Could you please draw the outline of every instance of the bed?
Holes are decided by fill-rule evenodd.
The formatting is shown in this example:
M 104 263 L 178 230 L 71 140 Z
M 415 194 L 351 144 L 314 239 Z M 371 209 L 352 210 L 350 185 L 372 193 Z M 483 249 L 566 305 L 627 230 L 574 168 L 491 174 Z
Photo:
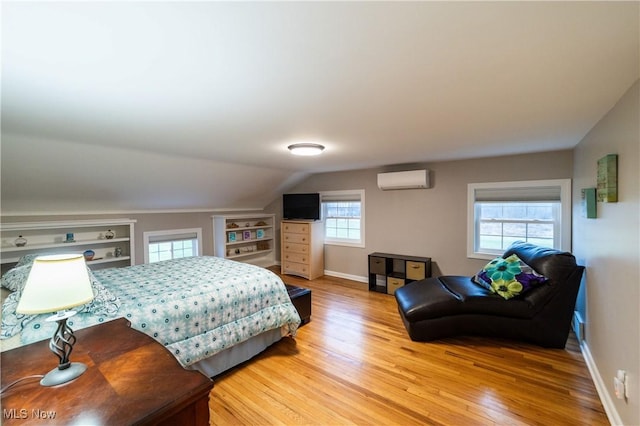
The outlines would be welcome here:
M 75 330 L 123 317 L 131 322 L 131 327 L 143 332 L 163 344 L 176 358 L 184 368 L 199 370 L 210 378 L 249 359 L 286 335 L 294 338 L 301 320 L 287 293 L 284 283 L 275 273 L 260 267 L 216 257 L 198 256 L 127 267 L 90 271 L 95 298 L 92 302 L 75 309 L 78 313 L 67 322 Z M 14 312 L 35 255 L 29 255 L 21 259 L 15 267 L 2 276 L 2 287 L 12 292 L 2 304 L 2 327 L 0 333 L 3 350 L 45 339 L 50 339 L 57 324 L 44 321 L 49 315 L 25 315 Z

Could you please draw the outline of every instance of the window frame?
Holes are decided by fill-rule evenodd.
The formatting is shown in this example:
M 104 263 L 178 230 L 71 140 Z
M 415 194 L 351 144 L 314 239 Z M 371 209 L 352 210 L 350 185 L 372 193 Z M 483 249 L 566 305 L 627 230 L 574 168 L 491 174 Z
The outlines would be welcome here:
M 476 206 L 476 190 L 503 190 L 507 191 L 521 188 L 525 189 L 546 188 L 551 187 L 559 189 L 560 203 L 559 211 L 554 220 L 554 248 L 565 251 L 571 251 L 572 190 L 571 185 L 571 179 L 554 179 L 550 180 L 538 180 L 480 183 L 469 183 L 467 191 L 467 258 L 492 259 L 501 254 L 501 251 L 490 251 L 478 249 L 479 221 L 477 217 L 478 208 Z M 545 201 L 528 199 L 524 198 L 518 202 L 526 202 Z M 503 200 L 504 203 L 512 202 L 517 200 Z
M 363 248 L 365 247 L 365 189 L 356 189 L 358 190 L 320 191 L 321 201 L 322 219 L 325 225 L 324 228 L 324 245 L 330 245 Z M 356 201 L 360 202 L 360 237 L 358 240 L 352 239 L 332 238 L 326 236 L 326 226 L 325 203 L 330 202 L 339 202 L 341 201 Z
M 148 231 L 143 233 L 144 259 L 144 264 L 149 264 L 149 244 L 155 242 L 151 240 L 155 237 L 163 237 L 164 240 L 168 242 L 179 241 L 185 240 L 184 236 L 190 234 L 195 234 L 195 238 L 197 241 L 197 255 L 201 257 L 203 253 L 202 244 L 202 228 L 189 228 L 187 229 L 176 229 L 168 230 Z

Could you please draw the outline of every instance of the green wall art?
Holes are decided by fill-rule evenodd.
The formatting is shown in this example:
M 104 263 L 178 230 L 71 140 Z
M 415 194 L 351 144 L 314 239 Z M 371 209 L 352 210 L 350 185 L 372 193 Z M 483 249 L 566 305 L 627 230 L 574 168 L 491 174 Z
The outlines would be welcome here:
M 617 189 L 617 154 L 610 154 L 598 160 L 597 165 L 597 202 L 618 202 Z
M 583 188 L 582 191 L 582 202 L 581 206 L 582 210 L 582 216 L 586 218 L 597 218 L 596 195 L 596 188 Z

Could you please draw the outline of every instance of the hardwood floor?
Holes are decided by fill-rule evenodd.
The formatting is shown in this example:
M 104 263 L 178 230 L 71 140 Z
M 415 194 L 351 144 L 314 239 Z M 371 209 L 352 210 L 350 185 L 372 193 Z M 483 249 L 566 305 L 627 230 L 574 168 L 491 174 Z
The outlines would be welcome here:
M 429 343 L 411 342 L 398 315 L 395 299 L 391 296 L 366 291 L 364 284 L 331 277 L 324 277 L 311 281 L 285 275 L 284 282 L 312 289 L 312 314 L 310 322 L 300 328 L 295 339 L 285 338 L 248 362 L 215 378 L 210 397 L 211 425 L 287 425 L 291 424 L 340 425 L 605 425 L 609 423 L 577 344 L 573 336 L 564 350 L 550 349 L 505 340 L 471 337 L 450 339 Z

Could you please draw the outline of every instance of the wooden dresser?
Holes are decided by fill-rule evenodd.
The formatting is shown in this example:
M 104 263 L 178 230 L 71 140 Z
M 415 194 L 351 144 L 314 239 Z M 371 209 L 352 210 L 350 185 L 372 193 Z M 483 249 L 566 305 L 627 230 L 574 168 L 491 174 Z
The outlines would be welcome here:
M 54 387 L 41 387 L 38 378 L 21 381 L 3 393 L 1 399 L 3 411 L 2 425 L 52 424 L 68 425 L 73 424 L 128 425 L 136 424 L 173 425 L 209 425 L 208 398 L 214 382 L 199 372 L 184 369 L 167 349 L 145 334 L 130 328 L 128 320 L 118 319 L 74 332 L 77 340 L 70 357 L 71 361 L 85 363 L 88 367 L 85 373 L 73 381 Z M 0 383 L 3 388 L 18 379 L 35 374 L 44 374 L 56 366 L 59 361 L 48 347 L 47 340 L 1 353 L 2 370 Z
M 309 279 L 314 279 L 324 275 L 324 228 L 322 222 L 283 220 L 281 223 L 281 270 L 282 274 L 286 274 L 300 276 Z

